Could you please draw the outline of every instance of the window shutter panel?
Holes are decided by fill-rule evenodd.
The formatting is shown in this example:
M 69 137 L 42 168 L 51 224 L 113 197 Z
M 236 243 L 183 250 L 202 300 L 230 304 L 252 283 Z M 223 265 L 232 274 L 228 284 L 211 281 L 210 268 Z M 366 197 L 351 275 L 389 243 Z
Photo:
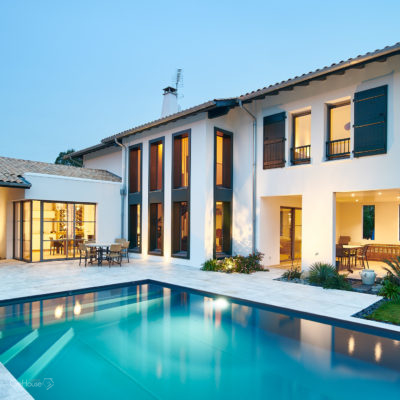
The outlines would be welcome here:
M 157 190 L 157 152 L 158 148 L 157 144 L 151 144 L 150 151 L 150 191 Z
M 270 116 L 264 117 L 264 137 L 263 160 L 263 167 L 264 169 L 284 167 L 286 161 L 285 158 L 285 126 L 286 112 L 275 114 Z
M 138 165 L 138 156 L 139 151 L 137 148 L 135 149 L 130 150 L 130 154 L 129 175 L 129 192 L 131 193 L 135 193 L 139 191 L 139 185 L 138 178 L 139 174 Z
M 228 188 L 232 188 L 231 183 L 232 163 L 232 139 L 230 136 L 226 135 L 223 138 L 223 187 Z
M 182 186 L 181 177 L 181 165 L 182 161 L 181 152 L 182 154 L 181 145 L 181 137 L 175 137 L 174 140 L 174 147 L 173 152 L 174 150 L 173 158 L 174 156 L 173 175 L 174 180 L 173 184 L 173 188 L 178 188 Z
M 387 149 L 387 85 L 355 93 L 354 100 L 354 156 L 357 157 L 378 154 L 386 153 Z

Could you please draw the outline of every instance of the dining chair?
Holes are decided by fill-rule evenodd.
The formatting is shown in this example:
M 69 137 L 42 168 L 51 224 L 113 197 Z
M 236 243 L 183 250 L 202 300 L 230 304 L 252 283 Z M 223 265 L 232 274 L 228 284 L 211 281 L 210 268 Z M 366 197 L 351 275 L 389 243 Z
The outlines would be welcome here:
M 122 247 L 121 244 L 111 244 L 110 248 L 108 253 L 107 251 L 106 258 L 109 264 L 109 268 L 111 265 L 113 263 L 119 264 L 121 267 L 122 265 L 122 255 L 121 251 Z
M 122 256 L 127 258 L 127 262 L 129 263 L 129 251 L 130 241 L 124 241 L 122 242 L 121 243 L 121 250 Z
M 369 270 L 369 267 L 367 255 L 367 254 L 369 246 L 368 244 L 366 245 L 365 245 L 361 248 L 359 250 L 357 254 L 357 261 L 360 260 L 362 268 L 365 269 L 365 262 Z

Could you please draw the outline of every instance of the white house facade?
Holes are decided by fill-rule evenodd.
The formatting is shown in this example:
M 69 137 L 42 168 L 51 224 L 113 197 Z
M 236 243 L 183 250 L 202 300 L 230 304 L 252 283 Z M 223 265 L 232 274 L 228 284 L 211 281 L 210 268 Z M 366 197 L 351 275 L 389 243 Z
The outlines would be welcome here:
M 400 158 L 400 44 L 351 59 L 236 98 L 214 100 L 106 138 L 98 145 L 76 152 L 73 156 L 82 157 L 85 168 L 106 170 L 121 177 L 121 182 L 102 183 L 91 190 L 80 188 L 78 180 L 53 186 L 66 199 L 96 202 L 97 206 L 97 239 L 108 240 L 121 236 L 129 239 L 133 258 L 160 260 L 198 267 L 208 258 L 250 253 L 257 250 L 264 253 L 264 265 L 288 265 L 296 261 L 305 269 L 317 261 L 336 263 L 336 244 L 340 237 L 348 237 L 351 242 L 370 245 L 370 257 L 381 257 L 399 252 Z M 35 182 L 27 198 L 58 198 L 47 183 L 51 177 L 31 176 L 26 180 Z M 165 96 L 175 96 L 170 89 Z M 108 218 L 112 208 L 113 218 Z

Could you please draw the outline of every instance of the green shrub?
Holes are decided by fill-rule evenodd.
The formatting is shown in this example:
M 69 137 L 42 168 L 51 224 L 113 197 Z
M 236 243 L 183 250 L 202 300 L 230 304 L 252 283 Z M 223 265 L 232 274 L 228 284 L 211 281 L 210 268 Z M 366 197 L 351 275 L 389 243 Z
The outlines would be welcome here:
M 263 258 L 263 254 L 258 252 L 254 253 L 250 253 L 247 257 L 239 255 L 232 257 L 227 257 L 222 260 L 208 259 L 203 265 L 201 269 L 204 271 L 219 271 L 229 273 L 235 272 L 248 274 L 257 271 L 267 271 L 262 267 L 261 262 Z
M 335 289 L 351 291 L 353 290 L 351 285 L 348 281 L 346 275 L 344 275 L 338 274 L 335 270 L 335 275 L 333 275 L 327 278 L 327 280 L 322 284 L 323 288 L 328 289 Z
M 317 262 L 310 267 L 308 279 L 310 283 L 322 286 L 326 283 L 328 279 L 336 277 L 338 274 L 335 267 L 333 265 L 319 262 Z
M 218 260 L 212 259 L 208 259 L 210 260 L 205 261 L 201 269 L 201 270 L 206 271 L 221 271 L 223 268 L 222 264 L 217 261 Z
M 392 282 L 398 284 L 396 285 L 400 285 L 400 256 L 398 256 L 394 259 L 390 260 L 384 260 L 384 262 L 389 266 L 384 268 L 387 272 L 388 277 Z
M 248 255 L 247 257 L 239 255 L 235 256 L 232 260 L 234 264 L 234 272 L 248 274 L 257 271 L 263 271 L 264 269 L 261 264 L 264 255 L 260 252 L 256 252 Z
M 393 301 L 398 302 L 400 301 L 400 286 L 389 278 L 385 278 L 383 282 L 383 286 L 379 293 L 379 295 L 380 295 L 388 299 Z
M 288 280 L 299 279 L 300 279 L 301 275 L 301 271 L 299 267 L 297 266 L 291 266 L 291 267 L 289 270 L 285 271 L 281 277 Z

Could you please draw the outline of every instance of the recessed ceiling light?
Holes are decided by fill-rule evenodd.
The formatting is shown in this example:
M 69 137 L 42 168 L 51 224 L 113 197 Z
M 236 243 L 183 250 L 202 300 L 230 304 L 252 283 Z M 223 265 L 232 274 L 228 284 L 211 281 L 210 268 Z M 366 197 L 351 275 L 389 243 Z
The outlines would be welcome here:
M 359 202 L 359 199 L 354 200 L 357 202 Z
M 353 193 L 352 192 L 351 197 L 355 197 L 355 194 Z
M 382 195 L 382 192 L 378 192 L 378 195 Z

